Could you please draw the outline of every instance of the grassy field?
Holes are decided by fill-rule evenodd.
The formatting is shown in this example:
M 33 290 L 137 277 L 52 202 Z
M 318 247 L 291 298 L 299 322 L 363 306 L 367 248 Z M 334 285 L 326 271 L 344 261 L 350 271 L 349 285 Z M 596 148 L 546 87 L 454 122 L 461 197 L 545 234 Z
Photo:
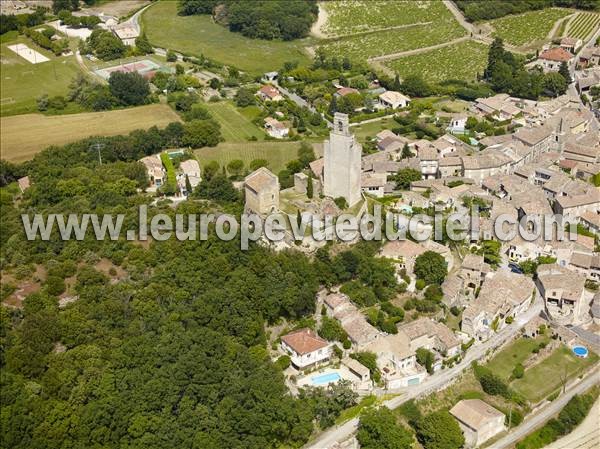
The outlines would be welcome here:
M 28 39 L 24 37 L 15 37 L 13 34 L 11 39 L 3 40 L 0 46 L 0 58 L 2 66 L 1 72 L 0 107 L 0 115 L 5 116 L 33 112 L 37 111 L 36 98 L 44 94 L 51 96 L 60 95 L 66 95 L 70 81 L 79 73 L 80 69 L 74 56 L 62 57 L 55 57 L 52 53 L 42 49 L 34 44 Z M 24 43 L 50 59 L 50 61 L 37 64 L 31 64 L 6 47 L 18 43 Z
M 482 72 L 486 65 L 487 61 L 488 46 L 474 41 L 467 41 L 415 55 L 405 57 L 390 61 L 386 65 L 403 77 L 410 75 L 422 75 L 427 81 L 440 81 L 448 79 L 476 80 L 477 74 Z
M 161 1 L 151 7 L 143 13 L 141 22 L 148 37 L 153 45 L 197 55 L 202 54 L 216 61 L 256 74 L 279 69 L 287 61 L 297 61 L 301 63 L 307 63 L 309 58 L 303 47 L 308 43 L 306 39 L 288 42 L 278 41 L 255 40 L 246 38 L 238 33 L 232 33 L 226 28 L 213 22 L 210 16 L 201 15 L 193 16 L 177 16 L 177 1 Z
M 586 40 L 590 35 L 593 32 L 600 27 L 600 14 L 591 12 L 579 12 L 569 22 L 567 30 L 565 34 L 566 36 Z
M 111 111 L 74 114 L 55 116 L 46 116 L 39 114 L 27 114 L 0 118 L 2 132 L 0 136 L 1 157 L 11 161 L 21 161 L 29 159 L 36 153 L 51 145 L 61 145 L 93 135 L 105 136 L 123 134 L 139 128 L 146 129 L 154 125 L 163 127 L 171 122 L 180 120 L 177 114 L 169 107 L 165 105 L 154 104 L 140 107 Z
M 556 21 L 572 13 L 571 10 L 556 8 L 547 9 L 532 11 L 517 15 L 511 15 L 490 21 L 489 24 L 495 29 L 493 36 L 501 37 L 506 43 L 516 46 L 538 46 L 546 40 L 548 34 L 552 29 Z
M 265 133 L 254 124 L 251 120 L 259 114 L 260 110 L 256 107 L 252 106 L 239 110 L 228 102 L 219 102 L 217 103 L 206 103 L 206 108 L 210 111 L 212 115 L 221 125 L 221 131 L 226 141 L 231 142 L 246 142 L 250 137 L 255 137 L 261 140 L 265 137 Z
M 429 22 L 439 22 L 451 18 L 451 14 L 442 2 L 389 1 L 353 0 L 349 1 L 323 2 L 323 6 L 327 13 L 327 21 L 322 30 L 330 36 L 348 35 L 363 32 L 373 31 L 410 24 Z
M 195 155 L 202 165 L 210 161 L 216 161 L 222 166 L 235 159 L 240 159 L 244 161 L 246 168 L 252 160 L 259 159 L 264 159 L 269 161 L 269 169 L 276 173 L 285 167 L 286 163 L 297 158 L 297 153 L 300 146 L 300 142 L 294 142 L 265 141 L 261 142 L 224 142 L 213 148 L 203 148 L 195 151 Z
M 347 37 L 326 41 L 322 46 L 327 54 L 335 55 L 339 57 L 347 56 L 354 60 L 361 61 L 374 57 L 427 47 L 443 43 L 464 36 L 465 30 L 451 17 L 445 20 L 431 24 L 419 25 L 385 31 Z
M 541 342 L 548 342 L 548 337 L 540 337 L 535 339 L 527 338 L 520 338 L 516 340 L 497 354 L 488 362 L 487 367 L 491 369 L 494 373 L 508 381 L 513 369 L 517 363 L 522 363 L 531 355 L 534 348 L 538 347 Z
M 532 403 L 536 403 L 549 395 L 561 386 L 565 374 L 568 379 L 572 379 L 583 373 L 585 370 L 595 364 L 598 360 L 598 356 L 594 353 L 590 352 L 588 357 L 584 359 L 574 356 L 570 348 L 562 346 L 557 349 L 548 357 L 538 364 L 526 370 L 523 378 L 517 379 L 511 383 L 511 387 L 531 401 Z

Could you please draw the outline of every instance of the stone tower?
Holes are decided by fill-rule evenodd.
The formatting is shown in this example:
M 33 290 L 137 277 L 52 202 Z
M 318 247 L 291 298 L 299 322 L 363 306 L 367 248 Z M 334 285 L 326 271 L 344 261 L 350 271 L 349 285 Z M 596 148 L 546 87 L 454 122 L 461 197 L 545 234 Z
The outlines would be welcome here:
M 349 127 L 349 119 L 346 114 L 335 113 L 333 125 L 329 140 L 324 142 L 324 195 L 334 198 L 344 197 L 350 207 L 360 201 L 361 197 L 360 183 L 361 177 L 361 163 L 362 147 L 355 139 L 354 135 L 350 134 Z

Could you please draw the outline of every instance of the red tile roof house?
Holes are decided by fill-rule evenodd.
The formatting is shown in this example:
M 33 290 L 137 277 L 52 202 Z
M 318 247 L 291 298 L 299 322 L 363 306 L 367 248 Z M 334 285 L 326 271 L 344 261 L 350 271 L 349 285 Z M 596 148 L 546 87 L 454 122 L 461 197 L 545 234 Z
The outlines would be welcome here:
M 331 353 L 331 346 L 328 342 L 317 335 L 310 329 L 305 328 L 289 333 L 281 338 L 281 348 L 290 355 L 293 366 L 299 369 L 303 369 L 325 361 L 329 360 Z
M 538 58 L 538 62 L 543 68 L 544 72 L 553 71 L 558 71 L 562 62 L 568 63 L 574 56 L 568 51 L 561 47 L 556 47 L 544 51 L 540 54 Z
M 283 97 L 277 88 L 271 85 L 263 85 L 256 94 L 264 101 L 281 101 L 284 99 Z

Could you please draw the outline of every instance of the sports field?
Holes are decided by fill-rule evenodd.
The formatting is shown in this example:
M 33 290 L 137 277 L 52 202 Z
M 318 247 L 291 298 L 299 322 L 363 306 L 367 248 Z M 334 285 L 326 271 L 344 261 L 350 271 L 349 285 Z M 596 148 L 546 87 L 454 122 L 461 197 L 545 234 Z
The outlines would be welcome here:
M 239 159 L 244 161 L 246 168 L 252 160 L 259 159 L 264 159 L 269 161 L 268 168 L 275 173 L 284 168 L 287 162 L 297 158 L 297 153 L 300 146 L 300 142 L 291 142 L 265 141 L 261 142 L 224 142 L 213 148 L 203 148 L 194 151 L 197 158 L 202 166 L 211 161 L 217 161 L 222 167 L 232 160 Z
M 478 73 L 482 73 L 487 63 L 488 46 L 471 40 L 444 47 L 415 55 L 399 58 L 388 62 L 385 64 L 402 77 L 410 75 L 420 75 L 425 79 L 431 81 L 441 81 L 449 79 L 458 79 L 470 81 L 476 80 Z
M 44 94 L 51 96 L 60 95 L 66 95 L 68 91 L 68 85 L 80 70 L 76 60 L 75 56 L 57 57 L 51 53 L 34 45 L 27 38 L 21 37 L 4 41 L 0 47 L 1 70 L 0 109 L 2 116 L 33 112 L 37 112 L 36 98 Z M 8 45 L 25 44 L 50 60 L 49 61 L 35 64 L 29 62 L 12 51 Z
M 221 132 L 224 138 L 228 142 L 243 142 L 253 137 L 261 140 L 265 137 L 265 133 L 254 124 L 251 120 L 261 113 L 259 108 L 251 106 L 246 108 L 239 109 L 235 107 L 229 102 L 219 102 L 217 103 L 206 103 L 205 105 L 215 120 L 219 122 L 221 126 Z
M 309 59 L 304 47 L 310 42 L 306 39 L 287 42 L 248 39 L 238 33 L 232 33 L 226 28 L 213 22 L 210 16 L 205 15 L 187 16 L 177 16 L 177 1 L 160 1 L 146 10 L 143 14 L 141 22 L 144 30 L 153 45 L 169 49 L 177 50 L 187 54 L 196 55 L 202 54 L 209 58 L 227 65 L 232 65 L 242 70 L 257 74 L 279 69 L 287 61 L 297 61 L 301 63 L 307 63 Z
M 558 20 L 573 13 L 572 10 L 557 8 L 551 8 L 534 11 L 532 11 L 517 15 L 510 15 L 488 22 L 494 29 L 493 36 L 501 37 L 507 43 L 514 46 L 525 46 L 530 47 L 539 46 L 546 41 L 548 35 Z
M 111 111 L 49 116 L 38 114 L 27 114 L 0 118 L 1 129 L 0 138 L 1 158 L 13 161 L 21 161 L 29 159 L 36 153 L 52 145 L 60 145 L 75 141 L 93 135 L 105 136 L 123 134 L 127 133 L 135 129 L 147 129 L 154 125 L 163 127 L 171 122 L 180 120 L 178 115 L 167 105 L 154 104 L 140 107 Z

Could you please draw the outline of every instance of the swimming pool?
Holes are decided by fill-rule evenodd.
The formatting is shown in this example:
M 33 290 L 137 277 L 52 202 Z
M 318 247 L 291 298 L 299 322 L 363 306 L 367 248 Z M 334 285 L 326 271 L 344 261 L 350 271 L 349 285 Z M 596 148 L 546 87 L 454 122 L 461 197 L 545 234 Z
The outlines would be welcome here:
M 317 376 L 312 377 L 311 380 L 312 384 L 317 386 L 319 385 L 323 385 L 328 384 L 334 382 L 336 382 L 341 379 L 341 377 L 339 373 L 335 372 L 331 372 L 331 373 L 324 374 Z
M 572 349 L 573 352 L 575 356 L 582 358 L 586 358 L 588 355 L 588 349 L 582 346 L 574 346 Z

